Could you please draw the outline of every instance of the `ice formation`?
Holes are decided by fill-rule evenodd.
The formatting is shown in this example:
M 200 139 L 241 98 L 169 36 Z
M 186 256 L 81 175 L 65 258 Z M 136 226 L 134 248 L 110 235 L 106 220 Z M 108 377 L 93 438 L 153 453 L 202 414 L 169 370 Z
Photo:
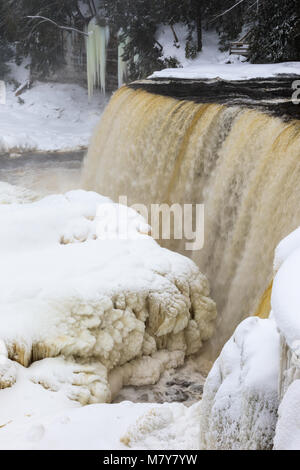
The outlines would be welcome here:
M 97 23 L 95 18 L 93 18 L 88 25 L 88 37 L 86 41 L 87 61 L 87 70 L 88 88 L 89 98 L 93 95 L 94 86 L 99 86 L 104 95 L 106 90 L 106 67 L 107 47 L 109 40 L 109 26 L 102 26 Z
M 206 449 L 270 449 L 287 450 L 300 448 L 300 323 L 299 319 L 300 301 L 299 288 L 300 266 L 300 229 L 298 228 L 279 243 L 275 251 L 274 266 L 274 278 L 272 290 L 272 311 L 269 319 L 249 318 L 240 324 L 232 337 L 223 349 L 221 354 L 212 369 L 205 384 L 200 416 L 200 447 Z
M 279 336 L 273 319 L 261 319 L 254 317 L 245 320 L 239 325 L 232 337 L 224 347 L 220 356 L 215 363 L 209 375 L 205 384 L 200 416 L 200 448 L 212 450 L 259 450 L 272 448 L 277 417 L 278 401 L 278 384 L 279 362 Z
M 120 42 L 120 37 L 121 33 L 120 32 L 119 37 L 118 54 L 118 86 L 121 87 L 126 80 L 127 74 L 127 63 L 123 58 L 123 56 L 126 44 L 127 44 L 126 41 L 122 42 L 121 40 Z
M 127 401 L 119 404 L 95 404 L 82 407 L 76 406 L 76 402 L 65 402 L 61 396 L 54 397 L 54 393 L 33 385 L 28 382 L 22 383 L 23 393 L 16 396 L 27 415 L 11 420 L 7 417 L 2 420 L 0 414 L 0 449 L 50 449 L 99 450 L 118 449 L 129 450 L 128 444 L 136 448 L 151 449 L 197 449 L 197 442 L 199 423 L 198 404 L 188 408 L 181 404 L 154 405 L 150 403 L 136 404 Z M 31 407 L 24 408 L 24 394 L 33 396 L 39 406 L 39 413 L 34 413 Z M 130 440 L 126 441 L 126 435 Z M 13 406 L 12 402 L 9 407 Z
M 138 385 L 154 383 L 165 368 L 181 366 L 185 356 L 197 352 L 213 332 L 216 309 L 214 302 L 210 299 L 208 282 L 193 262 L 180 255 L 161 248 L 149 235 L 149 227 L 141 216 L 124 206 L 120 206 L 93 192 L 73 191 L 64 195 L 50 196 L 32 203 L 0 204 L 0 216 L 4 229 L 0 233 L 1 264 L 0 269 L 1 292 L 0 296 L 1 314 L 0 330 L 1 348 L 0 387 L 9 387 L 18 377 L 13 366 L 15 361 L 26 367 L 31 381 L 53 391 L 62 391 L 70 398 L 84 404 L 110 401 L 123 385 Z

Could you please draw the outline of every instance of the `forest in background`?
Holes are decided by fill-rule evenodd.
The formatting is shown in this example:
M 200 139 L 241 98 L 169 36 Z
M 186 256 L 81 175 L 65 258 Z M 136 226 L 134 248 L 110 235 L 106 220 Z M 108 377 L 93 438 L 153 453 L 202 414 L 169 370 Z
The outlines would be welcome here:
M 128 62 L 129 79 L 141 78 L 146 76 L 154 70 L 158 70 L 169 66 L 178 66 L 176 60 L 162 58 L 162 48 L 156 38 L 157 29 L 161 24 L 169 25 L 173 31 L 175 45 L 177 40 L 175 26 L 178 23 L 186 24 L 188 31 L 185 48 L 187 58 L 195 58 L 202 48 L 202 34 L 205 29 L 214 29 L 219 33 L 221 50 L 227 50 L 230 42 L 241 36 L 243 32 L 251 31 L 249 61 L 255 63 L 264 63 L 300 60 L 300 0 L 52 0 L 0 0 L 0 76 L 6 73 L 6 62 L 14 58 L 18 64 L 26 57 L 30 57 L 32 69 L 44 78 L 52 71 L 64 65 L 63 29 L 44 19 L 28 18 L 30 16 L 41 16 L 49 19 L 59 26 L 71 27 L 84 31 L 91 18 L 96 17 L 99 25 L 108 24 L 112 34 L 118 37 L 118 41 L 126 44 L 123 58 Z

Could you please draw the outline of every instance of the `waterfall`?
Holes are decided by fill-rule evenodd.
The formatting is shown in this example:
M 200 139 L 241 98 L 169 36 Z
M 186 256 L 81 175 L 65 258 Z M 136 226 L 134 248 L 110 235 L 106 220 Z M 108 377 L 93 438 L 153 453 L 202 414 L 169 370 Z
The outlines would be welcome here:
M 86 41 L 87 61 L 87 73 L 88 89 L 89 99 L 93 95 L 93 91 L 96 86 L 100 87 L 102 92 L 105 94 L 106 88 L 106 69 L 107 47 L 109 40 L 109 26 L 101 26 L 96 23 L 96 19 L 93 17 L 88 26 L 88 37 Z
M 257 110 L 243 107 L 217 104 L 198 104 L 187 100 L 183 101 L 124 86 L 114 95 L 95 132 L 86 159 L 83 176 L 84 187 L 101 193 L 117 200 L 120 195 L 128 195 L 128 203 L 205 203 L 205 246 L 200 252 L 185 252 L 185 243 L 179 240 L 163 241 L 164 246 L 190 256 L 208 277 L 212 288 L 212 296 L 217 303 L 219 313 L 218 332 L 211 347 L 215 355 L 241 320 L 257 311 L 262 296 L 272 281 L 272 262 L 275 248 L 279 241 L 298 226 L 300 221 L 300 160 L 299 156 L 300 140 L 300 122 L 296 120 L 287 122 Z

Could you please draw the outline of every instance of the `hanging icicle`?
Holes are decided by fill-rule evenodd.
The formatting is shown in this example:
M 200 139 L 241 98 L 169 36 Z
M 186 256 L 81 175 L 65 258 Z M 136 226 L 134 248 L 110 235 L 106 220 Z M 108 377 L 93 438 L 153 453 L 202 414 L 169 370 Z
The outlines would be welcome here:
M 87 73 L 88 89 L 89 99 L 93 95 L 94 87 L 100 87 L 102 92 L 105 94 L 106 76 L 107 47 L 109 40 L 109 26 L 102 26 L 98 25 L 94 17 L 89 23 L 87 30 L 88 34 L 86 42 L 87 64 Z
M 120 38 L 122 34 L 122 31 L 120 31 L 119 34 L 118 56 L 118 84 L 119 88 L 122 86 L 127 79 L 127 63 L 123 58 L 124 51 L 127 44 L 127 39 L 124 40 L 126 41 L 121 41 Z

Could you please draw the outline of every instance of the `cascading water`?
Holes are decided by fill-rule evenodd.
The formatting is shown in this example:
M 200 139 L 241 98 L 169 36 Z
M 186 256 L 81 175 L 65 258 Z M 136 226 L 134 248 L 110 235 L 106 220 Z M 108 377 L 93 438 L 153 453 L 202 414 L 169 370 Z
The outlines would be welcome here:
M 272 280 L 272 262 L 275 248 L 278 242 L 300 224 L 300 161 L 299 157 L 300 139 L 300 122 L 296 120 L 287 122 L 254 109 L 216 104 L 199 104 L 123 87 L 113 97 L 92 139 L 84 169 L 84 187 L 98 191 L 117 200 L 120 195 L 128 195 L 128 204 L 139 203 L 205 203 L 205 246 L 200 252 L 185 252 L 184 241 L 174 240 L 163 243 L 167 247 L 181 252 L 193 258 L 203 272 L 207 274 L 212 287 L 212 297 L 216 300 L 219 312 L 218 334 L 213 339 L 212 349 L 214 357 L 240 321 L 257 310 L 262 295 Z

